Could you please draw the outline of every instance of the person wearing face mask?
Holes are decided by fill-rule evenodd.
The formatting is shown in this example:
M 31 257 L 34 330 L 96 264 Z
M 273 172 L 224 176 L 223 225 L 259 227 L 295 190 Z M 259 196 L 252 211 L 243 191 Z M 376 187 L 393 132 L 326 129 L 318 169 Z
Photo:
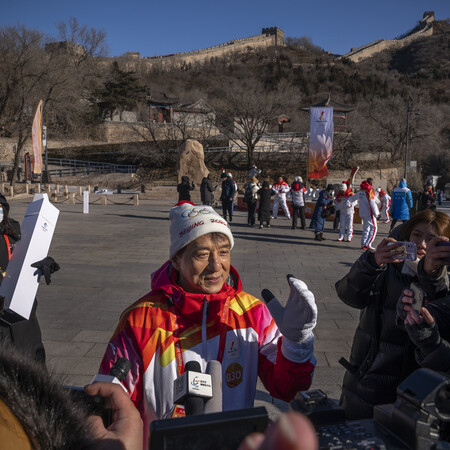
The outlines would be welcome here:
M 425 210 L 395 229 L 390 237 L 383 239 L 374 252 L 368 250 L 355 262 L 347 275 L 336 283 L 337 294 L 344 303 L 361 311 L 359 324 L 355 332 L 349 362 L 342 357 L 340 362 L 347 369 L 344 377 L 342 394 L 340 401 L 349 419 L 371 418 L 373 414 L 373 406 L 380 404 L 394 403 L 396 397 L 396 389 L 399 383 L 419 367 L 415 358 L 415 348 L 404 328 L 397 326 L 397 303 L 404 290 L 409 288 L 412 281 L 425 287 L 428 306 L 447 292 L 449 285 L 447 271 L 436 265 L 433 256 L 437 242 L 441 239 L 450 237 L 450 217 L 442 212 Z M 401 241 L 415 242 L 417 249 L 417 261 L 401 261 L 398 256 L 403 252 Z

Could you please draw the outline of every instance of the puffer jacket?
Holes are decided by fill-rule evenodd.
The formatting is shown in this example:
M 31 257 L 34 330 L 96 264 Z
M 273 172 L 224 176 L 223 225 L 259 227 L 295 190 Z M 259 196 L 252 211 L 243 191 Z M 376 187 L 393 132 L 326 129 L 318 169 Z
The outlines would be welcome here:
M 209 360 L 218 360 L 222 363 L 223 386 L 222 397 L 224 411 L 252 407 L 256 392 L 256 384 L 258 375 L 271 395 L 286 401 L 291 400 L 299 390 L 309 389 L 315 362 L 313 355 L 313 342 L 300 343 L 303 362 L 293 362 L 285 356 L 287 346 L 265 304 L 243 291 L 239 277 L 235 269 L 231 268 L 229 284 L 225 283 L 220 292 L 216 294 L 187 293 L 176 282 L 178 273 L 168 261 L 152 275 L 152 291 L 133 304 L 124 312 L 113 336 L 108 345 L 98 373 L 107 374 L 118 357 L 125 357 L 131 362 L 131 369 L 123 383 L 129 392 L 131 399 L 139 410 L 144 423 L 144 442 L 147 442 L 149 423 L 155 419 L 171 417 L 174 413 L 173 396 L 173 382 L 178 377 L 177 336 L 182 353 L 181 359 L 185 362 L 198 361 L 203 373 Z M 223 308 L 228 303 L 229 309 Z
M 343 388 L 340 402 L 345 410 L 348 419 L 372 418 L 374 405 L 394 402 L 396 398 L 396 388 L 400 382 L 419 366 L 415 359 L 415 349 L 405 330 L 396 325 L 396 305 L 404 289 L 409 287 L 412 281 L 418 282 L 427 294 L 428 307 L 432 313 L 434 299 L 445 294 L 448 287 L 448 278 L 445 270 L 438 278 L 428 277 L 421 269 L 423 261 L 419 263 L 418 276 L 405 275 L 401 273 L 403 263 L 387 264 L 381 269 L 376 263 L 374 253 L 366 251 L 353 265 L 348 274 L 335 285 L 338 296 L 347 305 L 361 310 L 359 323 L 355 332 L 349 361 L 343 361 L 346 371 L 343 382 Z
M 401 220 L 409 220 L 410 216 L 409 209 L 413 207 L 412 195 L 410 190 L 407 186 L 405 181 L 401 181 L 398 186 L 393 190 L 391 198 L 391 204 L 389 212 L 394 219 Z

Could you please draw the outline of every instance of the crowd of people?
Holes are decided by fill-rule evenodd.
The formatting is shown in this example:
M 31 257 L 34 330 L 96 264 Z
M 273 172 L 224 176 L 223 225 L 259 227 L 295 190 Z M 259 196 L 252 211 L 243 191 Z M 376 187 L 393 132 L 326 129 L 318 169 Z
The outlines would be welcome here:
M 147 448 L 150 424 L 153 420 L 183 416 L 183 407 L 174 403 L 174 380 L 182 375 L 188 362 L 197 361 L 203 373 L 211 360 L 220 362 L 223 376 L 222 411 L 252 407 L 255 397 L 258 377 L 272 397 L 291 401 L 299 390 L 308 390 L 312 382 L 316 360 L 314 354 L 314 329 L 319 319 L 315 297 L 302 280 L 288 274 L 290 293 L 284 305 L 267 289 L 262 292 L 263 300 L 245 291 L 238 272 L 231 263 L 235 240 L 230 226 L 237 187 L 231 173 L 224 171 L 221 188 L 222 216 L 211 206 L 216 188 L 206 176 L 201 183 L 202 206 L 190 202 L 190 193 L 196 186 L 185 176 L 178 187 L 180 200 L 170 211 L 168 259 L 151 275 L 151 291 L 126 308 L 107 346 L 98 373 L 107 374 L 119 358 L 126 358 L 132 365 L 122 384 L 126 391 L 105 382 L 85 387 L 86 394 L 108 397 L 115 411 L 112 424 L 106 429 L 99 419 L 91 417 L 57 389 L 39 357 L 24 358 L 25 350 L 33 351 L 34 346 L 16 342 L 13 335 L 4 336 L 6 354 L 0 350 L 0 368 L 6 377 L 0 384 L 0 421 L 11 448 L 61 448 Z M 448 269 L 450 261 L 450 216 L 429 206 L 409 218 L 410 192 L 404 179 L 390 196 L 380 188 L 373 188 L 372 178 L 365 179 L 354 193 L 354 170 L 348 179 L 341 183 L 336 194 L 333 184 L 319 191 L 310 226 L 317 240 L 324 240 L 324 225 L 327 218 L 340 211 L 338 242 L 353 240 L 353 213 L 357 203 L 363 223 L 361 246 L 364 252 L 351 267 L 349 273 L 336 283 L 336 293 L 345 304 L 361 311 L 349 359 L 341 362 L 346 369 L 340 403 L 349 419 L 372 418 L 374 405 L 394 402 L 398 384 L 417 368 L 424 367 L 450 373 L 450 299 Z M 254 169 L 244 197 L 248 207 L 248 226 L 255 226 L 257 205 L 260 227 L 269 226 L 281 206 L 295 230 L 300 215 L 301 230 L 306 228 L 305 207 L 308 190 L 300 176 L 296 176 L 291 186 L 280 175 L 272 186 L 267 179 L 260 185 Z M 282 416 L 279 428 L 273 427 L 267 436 L 249 436 L 240 448 L 276 448 L 287 424 L 302 430 L 303 449 L 317 449 L 317 440 L 312 427 L 304 417 L 290 414 Z M 0 224 L 3 234 L 4 271 L 20 232 L 9 217 L 9 204 L 0 196 L 3 218 Z M 377 246 L 373 246 L 379 220 L 386 222 L 402 221 Z M 416 260 L 404 260 L 404 242 L 414 243 L 417 250 Z M 423 291 L 426 301 L 417 307 L 412 282 Z M 30 413 L 46 410 L 41 422 Z M 23 382 L 35 387 L 22 396 Z M 285 200 L 288 194 L 292 197 L 292 215 Z M 14 356 L 18 348 L 24 352 L 20 357 Z M 25 326 L 36 327 L 33 318 Z M 52 271 L 40 265 L 42 273 Z M 76 433 L 70 433 L 69 421 Z M 49 394 L 43 386 L 51 386 Z

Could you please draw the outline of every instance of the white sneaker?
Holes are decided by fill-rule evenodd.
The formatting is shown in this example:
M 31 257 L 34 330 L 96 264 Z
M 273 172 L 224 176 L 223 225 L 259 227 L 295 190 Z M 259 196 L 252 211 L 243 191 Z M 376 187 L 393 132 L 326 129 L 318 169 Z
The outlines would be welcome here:
M 373 246 L 369 245 L 368 244 L 367 249 L 368 249 L 372 251 L 375 251 L 376 250 Z

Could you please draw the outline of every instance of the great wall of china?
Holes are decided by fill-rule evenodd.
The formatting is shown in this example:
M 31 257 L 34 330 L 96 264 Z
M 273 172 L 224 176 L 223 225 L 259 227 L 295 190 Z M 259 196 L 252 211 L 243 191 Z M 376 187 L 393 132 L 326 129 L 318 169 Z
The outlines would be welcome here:
M 245 38 L 235 39 L 219 45 L 194 51 L 178 53 L 169 55 L 149 57 L 141 57 L 138 52 L 129 52 L 120 58 L 120 63 L 124 65 L 125 70 L 136 70 L 138 64 L 145 69 L 158 68 L 164 70 L 176 67 L 182 67 L 190 64 L 203 63 L 215 57 L 221 58 L 225 56 L 246 51 L 250 48 L 266 48 L 274 46 L 284 46 L 284 32 L 275 26 L 270 28 L 263 28 L 261 34 Z
M 377 53 L 387 49 L 399 49 L 422 37 L 430 36 L 433 34 L 434 12 L 425 12 L 422 19 L 412 33 L 405 36 L 403 38 L 387 40 L 378 40 L 352 50 L 348 53 L 341 56 L 341 58 L 346 58 L 354 62 L 358 62 L 371 57 Z
M 143 57 L 137 52 L 129 52 L 119 58 L 108 58 L 108 61 L 115 60 L 119 62 L 123 70 L 136 71 L 139 66 L 141 70 L 147 71 L 154 68 L 165 70 L 182 67 L 193 64 L 206 62 L 216 57 L 221 58 L 236 53 L 244 52 L 250 49 L 258 49 L 285 45 L 285 36 L 283 31 L 277 27 L 263 28 L 261 34 L 245 38 L 235 39 L 219 45 L 193 51 L 159 56 Z M 387 49 L 399 49 L 422 37 L 433 35 L 434 12 L 430 11 L 424 13 L 423 17 L 411 32 L 402 37 L 395 39 L 378 40 L 354 49 L 339 57 L 348 59 L 354 62 L 359 62 Z

